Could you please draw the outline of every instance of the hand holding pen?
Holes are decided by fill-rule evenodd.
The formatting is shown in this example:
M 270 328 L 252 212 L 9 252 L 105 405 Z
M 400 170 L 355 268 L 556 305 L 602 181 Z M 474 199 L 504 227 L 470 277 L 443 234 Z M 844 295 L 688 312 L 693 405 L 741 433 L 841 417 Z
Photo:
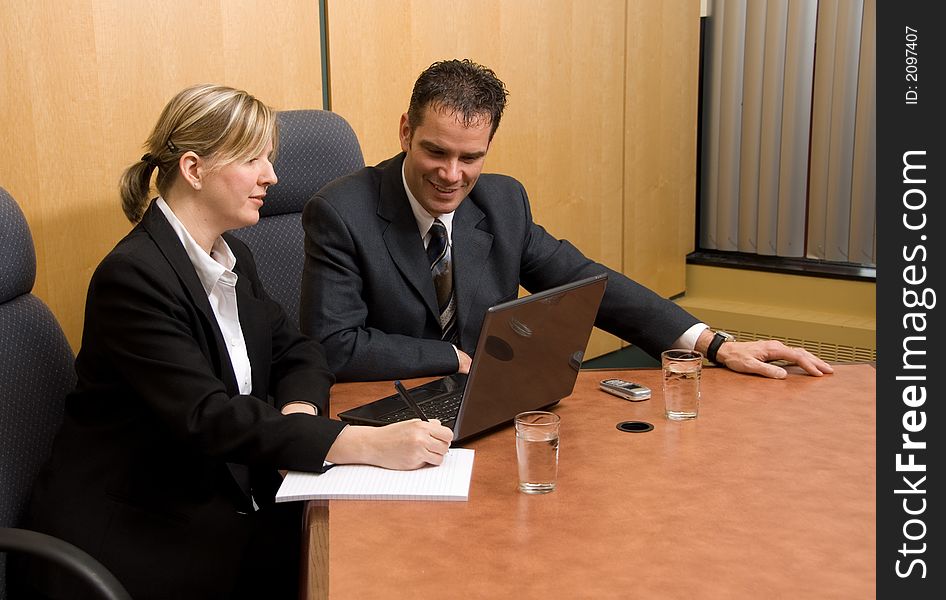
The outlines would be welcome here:
M 335 464 L 368 464 L 396 470 L 412 470 L 428 465 L 440 465 L 448 451 L 453 437 L 452 430 L 440 424 L 437 419 L 429 420 L 415 400 L 399 381 L 394 383 L 398 394 L 421 420 L 410 419 L 376 427 L 370 426 L 346 426 L 339 434 L 326 459 Z

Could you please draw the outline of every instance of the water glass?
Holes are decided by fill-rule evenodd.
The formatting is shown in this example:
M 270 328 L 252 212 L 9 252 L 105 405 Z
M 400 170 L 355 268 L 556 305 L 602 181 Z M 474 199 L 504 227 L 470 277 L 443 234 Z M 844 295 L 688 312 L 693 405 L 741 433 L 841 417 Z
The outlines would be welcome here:
M 661 360 L 663 372 L 663 389 L 666 417 L 671 420 L 686 420 L 696 418 L 699 412 L 700 398 L 700 382 L 703 357 L 699 351 L 675 350 L 668 350 L 661 353 Z
M 541 494 L 553 491 L 556 485 L 558 461 L 560 417 L 554 413 L 543 411 L 530 411 L 518 414 L 515 418 L 518 470 L 519 478 L 519 490 L 528 494 Z

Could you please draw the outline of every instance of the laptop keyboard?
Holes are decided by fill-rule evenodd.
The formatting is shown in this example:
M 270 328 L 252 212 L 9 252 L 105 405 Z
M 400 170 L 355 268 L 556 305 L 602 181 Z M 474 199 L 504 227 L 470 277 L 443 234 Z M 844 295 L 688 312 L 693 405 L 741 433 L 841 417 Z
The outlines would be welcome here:
M 418 404 L 428 419 L 438 419 L 443 424 L 455 421 L 458 412 L 462 395 L 462 390 L 451 394 L 434 398 Z M 406 407 L 382 416 L 378 419 L 386 423 L 393 423 L 418 418 L 410 407 Z

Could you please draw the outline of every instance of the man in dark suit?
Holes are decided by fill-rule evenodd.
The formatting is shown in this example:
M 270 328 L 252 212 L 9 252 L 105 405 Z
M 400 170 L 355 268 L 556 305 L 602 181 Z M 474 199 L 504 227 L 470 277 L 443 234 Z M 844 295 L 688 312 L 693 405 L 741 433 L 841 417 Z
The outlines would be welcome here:
M 402 154 L 326 185 L 306 206 L 303 218 L 307 241 L 300 316 L 303 331 L 323 343 L 331 369 L 340 380 L 383 379 L 468 372 L 485 311 L 494 304 L 515 298 L 520 284 L 532 293 L 606 271 L 610 280 L 595 325 L 639 346 L 653 356 L 670 347 L 698 349 L 712 360 L 735 370 L 782 378 L 785 370 L 766 361 L 780 359 L 797 363 L 813 376 L 831 372 L 830 366 L 801 348 L 789 348 L 777 341 L 735 342 L 714 331 L 673 303 L 603 265 L 591 261 L 566 240 L 558 240 L 533 221 L 524 186 L 510 177 L 480 173 L 506 103 L 506 88 L 490 69 L 466 60 L 436 62 L 418 77 L 408 109 L 399 122 Z

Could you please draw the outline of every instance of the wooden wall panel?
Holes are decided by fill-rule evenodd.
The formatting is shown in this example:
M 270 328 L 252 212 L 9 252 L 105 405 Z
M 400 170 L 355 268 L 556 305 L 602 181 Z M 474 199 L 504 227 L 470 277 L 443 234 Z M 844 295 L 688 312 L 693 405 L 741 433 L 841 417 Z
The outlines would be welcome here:
M 695 186 L 699 56 L 700 0 L 628 0 L 627 20 L 624 203 L 624 268 L 626 273 L 667 298 L 685 291 L 685 256 L 695 248 Z
M 74 0 L 52 3 L 6 0 L 0 16 L 0 41 L 3 57 L 0 67 L 0 130 L 4 131 L 5 144 L 0 153 L 0 182 L 20 203 L 31 226 L 37 251 L 38 274 L 35 292 L 48 303 L 60 321 L 74 349 L 79 346 L 86 289 L 91 272 L 104 255 L 130 227 L 121 212 L 116 186 L 122 169 L 141 155 L 141 145 L 166 101 L 180 89 L 192 83 L 214 82 L 246 89 L 278 109 L 322 107 L 318 4 L 313 0 L 247 0 L 237 3 L 221 0 L 193 2 L 158 0 Z
M 486 170 L 514 175 L 527 186 L 538 221 L 558 236 L 570 239 L 590 256 L 626 272 L 667 296 L 683 291 L 683 257 L 692 243 L 699 0 L 600 0 L 593 5 L 569 0 L 457 0 L 446 5 L 434 0 L 327 0 L 333 109 L 352 121 L 370 163 L 382 160 L 398 151 L 396 130 L 416 75 L 434 60 L 466 56 L 493 67 L 511 90 L 510 103 L 488 161 Z M 0 16 L 0 124 L 6 140 L 0 152 L 0 181 L 21 203 L 34 234 L 38 256 L 37 294 L 50 304 L 74 347 L 78 348 L 87 280 L 98 261 L 129 228 L 118 207 L 117 180 L 122 168 L 139 156 L 141 143 L 167 99 L 182 86 L 203 80 L 244 87 L 279 109 L 322 107 L 318 3 L 314 0 L 266 1 L 71 0 L 55 4 L 7 0 Z M 591 356 L 618 347 L 616 339 L 595 335 Z
M 329 0 L 327 13 L 332 109 L 351 121 L 370 165 L 398 153 L 397 125 L 400 115 L 406 111 L 414 79 L 430 63 L 447 58 L 469 58 L 494 69 L 510 91 L 508 107 L 492 144 L 485 171 L 505 173 L 521 180 L 530 195 L 536 220 L 556 236 L 569 239 L 591 257 L 620 270 L 622 265 L 622 206 L 624 134 L 624 0 L 597 0 L 592 11 L 586 3 L 563 0 L 458 0 L 445 4 L 436 0 L 392 1 L 384 0 Z M 589 357 L 619 348 L 617 339 L 597 331 L 589 350 Z

